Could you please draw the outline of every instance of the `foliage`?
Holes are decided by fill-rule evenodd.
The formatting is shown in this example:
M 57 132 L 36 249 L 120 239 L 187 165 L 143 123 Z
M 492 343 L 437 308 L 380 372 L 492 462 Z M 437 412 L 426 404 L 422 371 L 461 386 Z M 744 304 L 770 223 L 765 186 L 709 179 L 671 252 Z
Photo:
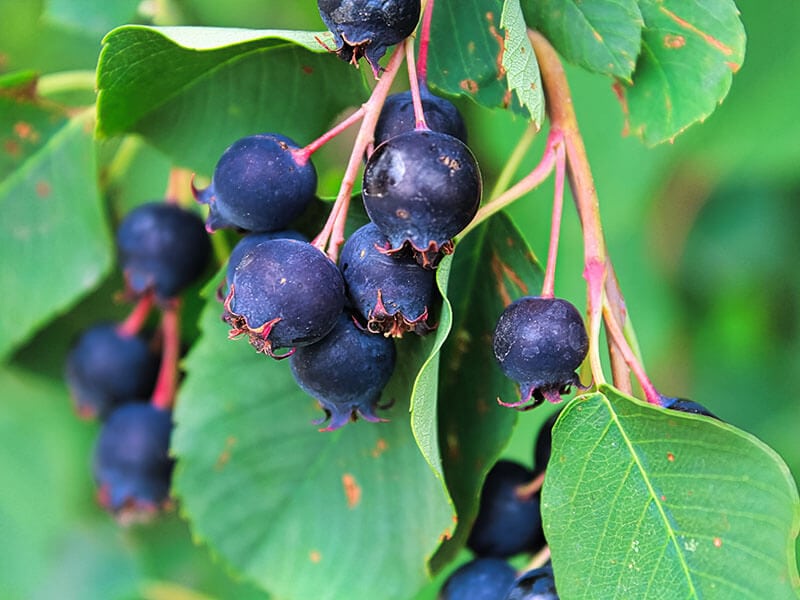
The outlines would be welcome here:
M 459 563 L 484 475 L 500 455 L 529 461 L 532 439 L 548 408 L 519 415 L 494 403 L 517 392 L 495 366 L 490 341 L 496 318 L 509 300 L 541 289 L 543 270 L 533 251 L 547 252 L 549 185 L 544 185 L 465 235 L 438 269 L 437 282 L 444 299 L 438 331 L 425 338 L 403 339 L 398 347 L 401 362 L 384 397 L 395 401 L 386 424 L 354 423 L 335 433 L 320 433 L 311 423 L 320 409 L 292 383 L 288 364 L 268 361 L 243 342 L 228 342 L 215 292 L 219 274 L 186 294 L 186 347 L 173 442 L 179 512 L 151 524 L 118 529 L 93 505 L 88 458 L 97 427 L 73 419 L 60 368 L 73 335 L 93 319 L 122 318 L 110 231 L 129 208 L 161 194 L 171 166 L 186 167 L 207 178 L 222 150 L 239 136 L 277 130 L 305 145 L 370 96 L 370 69 L 359 71 L 329 55 L 314 4 L 235 1 L 224 16 L 210 0 L 159 3 L 154 14 L 141 14 L 144 4 L 55 0 L 41 4 L 0 1 L 9 33 L 0 39 L 0 189 L 3 304 L 0 309 L 0 375 L 7 400 L 0 426 L 10 451 L 0 463 L 0 482 L 9 493 L 0 502 L 0 597 L 58 597 L 432 598 L 441 579 Z M 791 97 L 774 81 L 800 63 L 800 44 L 785 29 L 800 16 L 793 6 L 767 16 L 742 0 L 743 20 L 732 0 L 650 1 L 435 0 L 428 75 L 432 89 L 453 99 L 468 117 L 470 145 L 483 166 L 487 200 L 532 169 L 542 151 L 542 141 L 504 171 L 514 144 L 527 128 L 547 128 L 543 83 L 526 27 L 541 30 L 565 60 L 603 211 L 609 244 L 651 373 L 664 390 L 699 399 L 728 423 L 663 411 L 604 385 L 569 401 L 554 429 L 554 456 L 543 491 L 543 516 L 562 598 L 689 597 L 796 598 L 799 587 L 795 546 L 800 525 L 800 504 L 792 474 L 800 472 L 795 430 L 800 408 L 767 383 L 800 384 L 797 256 L 797 126 Z M 565 222 L 556 288 L 577 303 L 584 297 L 582 235 L 570 216 Z M 338 187 L 348 143 L 337 140 L 315 160 L 325 194 Z M 760 84 L 775 86 L 771 112 L 758 105 Z M 650 145 L 674 141 L 651 150 L 618 135 L 623 128 Z M 215 233 L 220 262 L 234 238 Z M 710 116 L 731 90 L 731 97 L 708 124 L 683 131 Z M 314 215 L 304 225 L 311 236 L 319 229 Z M 738 426 L 767 440 L 777 452 Z M 781 315 L 777 326 L 764 315 Z

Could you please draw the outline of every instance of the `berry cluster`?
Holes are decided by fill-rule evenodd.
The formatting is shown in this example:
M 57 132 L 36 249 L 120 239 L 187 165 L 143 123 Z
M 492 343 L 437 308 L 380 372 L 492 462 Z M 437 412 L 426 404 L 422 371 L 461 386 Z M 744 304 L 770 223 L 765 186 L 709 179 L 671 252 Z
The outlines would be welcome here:
M 136 207 L 121 221 L 117 233 L 119 260 L 126 282 L 126 297 L 137 302 L 130 315 L 123 323 L 99 323 L 84 331 L 70 351 L 66 363 L 66 378 L 78 415 L 85 419 L 96 418 L 101 421 L 100 433 L 94 450 L 93 469 L 100 504 L 123 521 L 147 519 L 169 504 L 169 490 L 173 461 L 168 454 L 172 427 L 171 408 L 174 400 L 180 344 L 178 320 L 179 294 L 205 272 L 211 255 L 211 245 L 200 218 L 172 203 L 152 202 Z M 146 335 L 143 331 L 146 320 L 154 304 L 162 310 L 162 325 L 157 335 Z
M 353 233 L 345 243 L 336 265 L 337 247 L 324 251 L 328 241 L 322 233 L 311 242 L 290 228 L 315 196 L 317 177 L 310 155 L 332 136 L 302 147 L 284 135 L 266 132 L 237 140 L 224 151 L 205 190 L 193 188 L 196 199 L 209 207 L 206 230 L 231 229 L 244 234 L 229 257 L 225 285 L 220 295 L 224 300 L 223 320 L 230 326 L 229 337 L 246 336 L 257 351 L 277 359 L 290 357 L 291 371 L 299 386 L 317 400 L 330 422 L 324 430 L 336 429 L 357 417 L 376 422 L 381 394 L 393 371 L 396 354 L 394 340 L 411 331 L 421 336 L 435 329 L 438 295 L 435 285 L 435 268 L 443 255 L 452 251 L 454 237 L 475 217 L 480 201 L 482 182 L 476 159 L 463 141 L 467 130 L 454 104 L 431 93 L 422 82 L 420 110 L 410 92 L 388 96 L 377 119 L 373 147 L 367 151 L 361 193 L 370 222 Z M 319 2 L 320 14 L 342 44 L 338 51 L 344 59 L 355 61 L 364 54 L 374 67 L 387 46 L 403 40 L 417 24 L 420 2 Z

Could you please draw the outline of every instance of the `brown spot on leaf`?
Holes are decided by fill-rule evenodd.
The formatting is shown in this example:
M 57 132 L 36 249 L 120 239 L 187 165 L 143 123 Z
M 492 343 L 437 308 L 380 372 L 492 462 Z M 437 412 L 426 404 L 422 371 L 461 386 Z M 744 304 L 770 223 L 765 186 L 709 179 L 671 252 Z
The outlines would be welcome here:
M 670 462 L 674 462 L 675 460 L 675 456 L 672 452 L 668 452 L 667 455 L 667 460 Z
M 342 482 L 348 506 L 351 509 L 355 508 L 360 502 L 362 492 L 361 488 L 356 481 L 353 475 L 346 473 L 342 475 Z
M 321 554 L 319 551 L 315 550 L 311 550 L 309 554 L 309 558 L 312 563 L 316 564 L 320 562 L 322 558 Z
M 20 139 L 27 140 L 35 141 L 34 137 L 37 137 L 32 127 L 28 122 L 20 121 L 14 124 L 13 129 L 15 133 Z
M 44 181 L 38 181 L 35 186 L 36 194 L 41 198 L 46 198 L 51 194 L 52 190 L 51 186 L 48 182 Z
M 504 93 L 502 104 L 503 108 L 509 108 L 512 100 L 513 94 L 511 89 L 507 89 Z
M 313 69 L 312 67 L 307 65 L 303 65 L 301 68 L 304 74 L 305 73 L 306 75 L 310 75 L 313 73 Z
M 736 63 L 732 62 L 726 62 L 726 64 L 731 70 L 734 74 L 738 72 L 741 67 L 741 64 Z
M 721 538 L 717 537 L 716 536 L 713 540 L 713 545 L 717 548 L 721 548 L 723 543 L 722 542 Z
M 383 438 L 379 438 L 376 442 L 376 444 L 371 453 L 374 458 L 377 458 L 385 452 L 388 448 L 388 444 Z
M 681 35 L 677 35 L 667 34 L 664 38 L 664 47 L 672 49 L 676 49 L 684 47 L 686 43 L 685 37 Z
M 727 56 L 733 55 L 733 50 L 728 46 L 719 40 L 707 33 L 702 31 L 695 26 L 669 10 L 663 6 L 659 6 L 659 10 L 680 26 L 699 36 L 707 43 Z
M 479 89 L 478 83 L 471 79 L 464 79 L 459 83 L 459 87 L 463 90 L 471 94 L 476 94 Z
M 473 54 L 475 52 L 476 46 L 474 42 L 475 41 L 470 41 L 467 46 L 467 51 L 469 54 Z
M 4 143 L 4 149 L 5 153 L 14 158 L 19 157 L 21 153 L 21 147 L 19 143 L 15 140 L 6 140 Z
M 625 95 L 623 85 L 619 82 L 615 82 L 612 86 L 613 91 L 621 105 L 624 119 L 624 123 L 622 135 L 627 137 L 630 133 L 630 116 L 628 103 Z
M 215 465 L 215 469 L 220 470 L 230 461 L 232 450 L 237 443 L 237 439 L 233 436 L 229 436 L 226 440 L 224 448 L 218 457 Z
M 596 30 L 594 30 L 593 33 L 594 38 L 599 42 L 601 43 L 603 42 L 603 38 L 601 34 Z
M 486 17 L 489 24 L 489 34 L 497 41 L 499 48 L 496 58 L 497 79 L 501 79 L 506 75 L 506 70 L 503 64 L 503 56 L 505 52 L 505 37 L 500 34 L 494 24 L 494 16 L 492 12 L 487 12 Z

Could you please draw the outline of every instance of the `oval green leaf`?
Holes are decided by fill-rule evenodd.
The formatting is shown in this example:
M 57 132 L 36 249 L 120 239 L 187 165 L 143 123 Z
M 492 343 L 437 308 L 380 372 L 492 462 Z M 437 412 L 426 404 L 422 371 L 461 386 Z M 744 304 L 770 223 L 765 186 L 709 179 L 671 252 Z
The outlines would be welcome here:
M 256 353 L 245 340 L 228 341 L 225 326 L 220 320 L 221 304 L 211 299 L 202 316 L 202 336 L 186 360 L 186 374 L 175 413 L 177 425 L 172 447 L 179 459 L 174 486 L 195 534 L 242 574 L 276 597 L 288 599 L 408 599 L 427 579 L 426 562 L 453 521 L 450 506 L 442 486 L 419 452 L 406 416 L 412 376 L 401 346 L 396 373 L 384 397 L 397 400 L 393 407 L 381 415 L 390 419 L 387 423 L 356 422 L 332 433 L 321 433 L 312 421 L 323 414 L 316 402 L 297 388 L 286 361 L 278 362 Z
M 335 116 L 347 107 L 362 103 L 367 93 L 359 71 L 327 52 L 321 42 L 332 44 L 328 33 L 215 28 L 126 26 L 112 31 L 105 40 L 98 67 L 98 133 L 107 136 L 137 131 L 181 164 L 209 174 L 223 149 L 240 137 L 264 131 L 278 131 L 304 145 L 321 133 Z
M 650 146 L 671 140 L 691 125 L 708 117 L 725 98 L 730 88 L 733 76 L 740 68 L 744 59 L 746 36 L 734 0 L 700 0 L 688 3 L 676 0 L 639 0 L 645 25 L 642 35 L 642 47 L 631 84 L 621 84 L 620 90 L 623 97 L 628 129 Z
M 731 426 L 709 418 L 656 408 L 625 396 L 609 387 L 571 402 L 559 418 L 553 431 L 553 453 L 548 467 L 542 498 L 542 512 L 560 595 L 572 599 L 687 598 L 722 599 L 795 599 L 800 589 L 794 546 L 800 526 L 800 500 L 789 470 L 777 454 L 754 437 Z
M 504 4 L 501 19 L 501 26 L 505 32 L 502 60 L 502 65 L 505 71 L 509 88 L 516 96 L 520 104 L 526 111 L 537 129 L 541 128 L 544 117 L 544 96 L 538 64 L 533 48 L 527 34 L 527 27 L 522 11 L 519 0 L 506 0 Z

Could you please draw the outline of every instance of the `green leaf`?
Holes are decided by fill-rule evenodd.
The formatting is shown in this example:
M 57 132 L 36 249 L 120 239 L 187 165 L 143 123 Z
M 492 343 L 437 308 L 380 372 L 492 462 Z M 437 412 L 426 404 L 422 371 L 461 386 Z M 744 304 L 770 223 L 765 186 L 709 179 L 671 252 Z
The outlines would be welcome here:
M 744 60 L 746 37 L 736 6 L 732 0 L 700 0 L 690 3 L 673 0 L 640 0 L 639 4 L 645 23 L 642 38 L 642 47 L 631 84 L 621 86 L 629 129 L 647 144 L 652 145 L 671 140 L 692 124 L 709 116 L 728 93 L 734 73 L 738 71 Z
M 794 547 L 800 524 L 800 500 L 789 470 L 777 454 L 753 436 L 712 419 L 656 408 L 625 396 L 609 387 L 571 402 L 558 419 L 553 432 L 553 454 L 549 464 L 542 497 L 542 510 L 559 592 L 570 599 L 657 598 L 750 598 L 754 600 L 796 598 L 800 589 Z
M 501 19 L 501 26 L 505 31 L 505 37 L 502 58 L 502 65 L 505 70 L 509 87 L 516 95 L 521 105 L 526 109 L 537 129 L 541 128 L 544 117 L 544 96 L 538 64 L 535 54 L 527 34 L 527 26 L 518 0 L 506 0 L 504 4 Z
M 530 25 L 543 33 L 565 59 L 590 71 L 612 75 L 629 82 L 640 50 L 643 22 L 642 15 L 636 0 L 594 0 L 586 2 L 578 0 L 523 0 L 525 15 Z
M 386 423 L 357 422 L 331 433 L 321 433 L 311 421 L 323 415 L 316 402 L 299 390 L 293 379 L 287 361 L 277 362 L 257 353 L 243 340 L 229 341 L 220 318 L 221 304 L 211 299 L 202 317 L 203 333 L 186 360 L 187 375 L 178 400 L 173 448 L 179 459 L 174 486 L 196 534 L 240 572 L 272 594 L 284 599 L 327 598 L 408 598 L 427 580 L 426 561 L 438 544 L 439 537 L 451 524 L 452 515 L 444 490 L 418 451 L 406 416 L 412 375 L 402 357 L 385 397 L 396 399 L 395 405 L 383 415 L 391 420 Z
M 34 150 L 0 186 L 0 205 L 3 215 L 0 225 L 0 253 L 8 263 L 0 272 L 0 288 L 7 291 L 0 302 L 0 357 L 7 355 L 12 349 L 94 287 L 112 266 L 113 258 L 110 236 L 97 186 L 94 147 L 92 136 L 93 114 L 85 113 L 68 121 Z M 28 139 L 39 131 L 37 127 L 28 123 L 25 128 Z M 0 120 L 4 124 L 12 122 L 4 115 Z
M 505 39 L 499 31 L 503 0 L 437 0 L 432 17 L 428 62 L 428 77 L 432 86 L 447 94 L 467 97 L 484 106 L 491 108 L 511 106 L 511 97 L 504 80 L 502 60 Z
M 97 0 L 46 0 L 42 20 L 66 28 L 98 35 L 103 35 L 111 29 L 130 20 L 136 15 L 141 0 L 115 0 L 111 2 L 97 2 Z
M 263 131 L 278 131 L 304 144 L 320 134 L 335 116 L 348 106 L 360 104 L 365 99 L 365 88 L 359 71 L 328 53 L 316 37 L 332 45 L 329 33 L 211 28 L 126 26 L 113 31 L 106 37 L 98 68 L 98 132 L 106 136 L 137 131 L 181 164 L 209 174 L 225 147 L 240 137 Z
M 507 444 L 517 420 L 518 411 L 497 405 L 497 397 L 508 401 L 518 396 L 517 386 L 499 370 L 492 348 L 492 339 L 498 318 L 508 303 L 522 296 L 539 294 L 543 280 L 543 272 L 523 236 L 509 218 L 501 212 L 461 242 L 454 265 L 449 291 L 454 312 L 454 328 L 441 354 L 441 380 L 439 400 L 439 429 L 443 447 L 443 464 L 447 485 L 458 514 L 456 533 L 443 544 L 432 563 L 433 569 L 438 570 L 451 560 L 466 541 L 477 512 L 479 492 L 486 474 Z

